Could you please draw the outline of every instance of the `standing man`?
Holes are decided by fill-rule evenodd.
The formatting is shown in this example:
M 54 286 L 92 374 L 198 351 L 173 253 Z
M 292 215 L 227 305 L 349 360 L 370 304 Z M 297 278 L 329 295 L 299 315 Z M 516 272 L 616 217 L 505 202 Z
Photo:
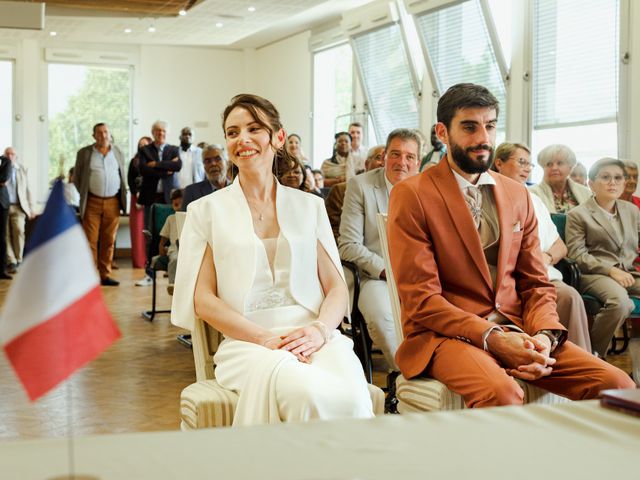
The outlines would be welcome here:
M 388 232 L 390 255 L 400 298 L 404 339 L 396 353 L 396 361 L 406 379 L 425 374 L 442 382 L 451 390 L 462 395 L 468 408 L 524 403 L 524 394 L 515 377 L 574 400 L 595 398 L 601 390 L 609 388 L 633 388 L 634 384 L 627 374 L 566 341 L 567 330 L 558 321 L 555 302 L 555 290 L 548 280 L 540 251 L 535 212 L 526 188 L 517 182 L 488 170 L 492 162 L 499 103 L 485 87 L 466 83 L 452 86 L 438 101 L 436 133 L 447 146 L 447 160 L 396 186 L 390 199 Z
M 148 228 L 150 211 L 152 203 L 162 203 L 169 204 L 171 191 L 179 186 L 176 173 L 180 171 L 182 166 L 178 147 L 166 143 L 168 124 L 163 121 L 156 121 L 152 126 L 153 142 L 140 149 L 139 162 L 139 168 L 143 179 L 137 202 L 144 206 L 144 220 L 145 228 Z
M 111 277 L 116 235 L 119 223 L 120 212 L 126 210 L 126 189 L 124 181 L 124 156 L 118 147 L 111 144 L 111 137 L 108 126 L 104 123 L 98 123 L 93 128 L 93 136 L 95 143 L 78 150 L 73 179 L 80 196 L 80 214 L 83 228 L 87 237 L 103 286 L 116 286 L 120 283 Z
M 377 213 L 387 214 L 389 194 L 397 183 L 417 174 L 422 148 L 422 137 L 417 131 L 408 129 L 396 129 L 389 134 L 382 155 L 384 166 L 355 177 L 348 182 L 340 222 L 339 250 L 341 259 L 355 263 L 359 269 L 361 281 L 358 306 L 363 315 L 372 340 L 382 351 L 390 370 L 397 370 L 394 358 L 400 339 L 396 338 L 394 322 L 386 281 L 385 268 L 377 225 Z
M 204 180 L 204 170 L 202 160 L 202 148 L 192 144 L 193 136 L 193 130 L 189 127 L 184 127 L 181 131 L 180 140 L 179 155 L 182 162 L 182 167 L 178 174 L 178 188 L 183 189 L 192 184 Z
M 364 170 L 364 166 L 367 156 L 367 147 L 363 143 L 363 127 L 361 123 L 357 122 L 354 122 L 349 125 L 348 131 L 351 136 L 351 155 L 354 161 L 355 169 L 356 174 Z
M 7 187 L 10 204 L 8 215 L 8 220 L 6 240 L 7 246 L 7 273 L 16 273 L 18 267 L 22 261 L 22 257 L 25 243 L 25 227 L 27 218 L 33 218 L 33 210 L 31 193 L 28 184 L 26 167 L 18 163 L 18 157 L 14 147 L 7 147 L 4 152 L 5 156 L 11 160 L 12 164 L 12 174 L 7 182 Z
M 195 183 L 187 187 L 184 191 L 181 210 L 186 212 L 188 204 L 200 198 L 228 185 L 226 176 L 227 166 L 227 162 L 224 156 L 223 148 L 215 143 L 204 147 L 202 155 L 205 173 L 207 178 L 201 182 Z
M 6 185 L 12 174 L 12 161 L 7 157 L 3 155 L 0 158 L 0 279 L 4 279 L 7 280 L 12 278 L 12 276 L 6 273 L 6 256 L 7 249 L 6 236 L 6 232 L 8 220 L 8 215 L 10 204 L 8 192 Z
M 153 142 L 143 147 L 139 152 L 139 169 L 143 179 L 138 195 L 138 203 L 144 206 L 144 228 L 148 230 L 149 226 L 151 207 L 154 203 L 162 203 L 167 204 L 171 203 L 170 197 L 172 190 L 178 188 L 178 173 L 181 169 L 182 163 L 178 147 L 166 143 L 168 124 L 163 121 L 156 121 L 152 126 L 152 132 Z M 151 286 L 153 282 L 148 272 L 144 278 L 136 282 L 135 286 Z M 150 258 L 147 258 L 147 273 L 149 266 Z

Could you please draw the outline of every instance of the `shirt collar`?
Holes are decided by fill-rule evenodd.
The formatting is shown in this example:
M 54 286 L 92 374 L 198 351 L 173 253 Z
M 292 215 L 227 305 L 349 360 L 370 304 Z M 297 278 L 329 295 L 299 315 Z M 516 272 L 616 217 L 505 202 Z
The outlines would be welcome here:
M 389 181 L 386 175 L 386 171 L 383 171 L 383 175 L 386 186 L 389 193 L 391 193 L 391 191 L 394 185 Z
M 460 189 L 463 190 L 469 187 L 479 187 L 482 185 L 490 185 L 495 186 L 496 184 L 495 179 L 487 172 L 481 173 L 475 185 L 471 183 L 455 171 L 456 170 L 451 169 L 452 172 Z

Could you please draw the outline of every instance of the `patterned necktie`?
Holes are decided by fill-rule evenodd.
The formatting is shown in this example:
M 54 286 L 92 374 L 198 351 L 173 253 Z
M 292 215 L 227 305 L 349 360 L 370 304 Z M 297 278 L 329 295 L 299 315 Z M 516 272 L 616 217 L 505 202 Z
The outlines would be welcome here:
M 475 224 L 477 230 L 480 226 L 482 217 L 482 194 L 478 188 L 474 186 L 470 186 L 465 189 L 465 193 L 464 197 L 467 204 L 469 208 Z

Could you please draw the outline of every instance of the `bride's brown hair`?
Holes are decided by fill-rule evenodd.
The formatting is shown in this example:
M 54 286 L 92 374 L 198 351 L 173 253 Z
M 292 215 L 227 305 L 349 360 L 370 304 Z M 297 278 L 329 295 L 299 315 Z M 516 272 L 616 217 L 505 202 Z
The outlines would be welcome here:
M 274 137 L 279 130 L 283 128 L 278 110 L 270 101 L 260 96 L 249 94 L 240 94 L 233 97 L 230 103 L 224 110 L 222 116 L 222 123 L 223 131 L 226 138 L 225 123 L 227 118 L 232 111 L 236 108 L 242 108 L 248 111 L 255 121 L 269 132 L 272 147 L 275 152 L 274 161 L 272 167 L 272 171 L 277 178 L 285 171 L 289 169 L 289 166 L 295 159 L 285 148 L 286 141 L 280 148 L 276 148 L 273 144 Z

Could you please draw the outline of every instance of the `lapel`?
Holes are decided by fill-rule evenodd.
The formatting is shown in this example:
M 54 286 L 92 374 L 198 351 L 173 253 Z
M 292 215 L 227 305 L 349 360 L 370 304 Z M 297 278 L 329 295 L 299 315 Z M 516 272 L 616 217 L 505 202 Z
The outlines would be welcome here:
M 585 203 L 590 211 L 593 218 L 606 232 L 609 236 L 614 244 L 620 247 L 620 242 L 619 242 L 611 224 L 600 207 L 598 205 L 594 196 Z M 620 210 L 618 207 L 618 211 L 620 214 Z
M 488 173 L 496 180 L 496 184 L 493 188 L 494 197 L 498 215 L 498 220 L 500 231 L 498 261 L 496 279 L 496 286 L 501 284 L 502 279 L 506 269 L 506 264 L 511 247 L 511 243 L 513 236 L 513 229 L 515 225 L 512 212 L 515 211 L 510 206 L 514 205 L 514 201 L 509 194 L 498 175 L 491 171 Z M 524 228 L 523 224 L 520 229 Z
M 482 247 L 479 234 L 475 227 L 473 219 L 461 192 L 459 186 L 447 161 L 440 161 L 435 167 L 432 167 L 434 184 L 440 195 L 462 242 L 467 250 L 472 260 L 486 284 L 487 284 L 492 291 L 493 287 L 489 270 Z
M 375 176 L 374 183 L 374 193 L 376 201 L 377 207 L 378 212 L 386 214 L 388 211 L 388 205 L 389 197 L 386 184 L 384 177 L 385 174 L 384 167 L 381 167 Z

